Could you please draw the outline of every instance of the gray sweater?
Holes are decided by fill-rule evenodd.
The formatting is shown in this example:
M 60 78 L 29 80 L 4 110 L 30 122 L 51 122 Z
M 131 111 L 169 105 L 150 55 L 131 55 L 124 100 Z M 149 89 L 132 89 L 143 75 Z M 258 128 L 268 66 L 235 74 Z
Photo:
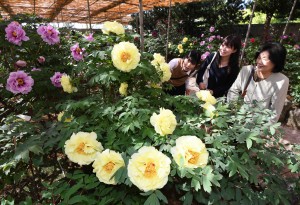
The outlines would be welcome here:
M 253 79 L 251 79 L 247 89 L 247 92 L 244 98 L 244 102 L 247 103 L 252 104 L 253 101 L 258 101 L 262 108 L 266 108 L 275 111 L 276 115 L 272 120 L 273 122 L 277 122 L 279 118 L 284 105 L 287 94 L 289 84 L 289 80 L 286 76 L 281 73 L 272 73 L 269 77 L 256 83 Z M 240 94 L 244 89 L 246 83 L 251 73 L 252 65 L 248 66 L 244 66 L 241 70 L 237 78 L 228 92 L 227 99 L 228 101 L 232 101 L 237 99 L 240 95 Z

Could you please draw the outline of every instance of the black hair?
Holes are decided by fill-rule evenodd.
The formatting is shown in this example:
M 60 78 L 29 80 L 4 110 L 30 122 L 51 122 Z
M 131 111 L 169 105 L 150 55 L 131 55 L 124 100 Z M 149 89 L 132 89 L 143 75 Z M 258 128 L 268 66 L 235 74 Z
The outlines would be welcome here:
M 241 37 L 237 35 L 231 34 L 233 35 L 229 35 L 224 38 L 222 44 L 224 43 L 226 46 L 232 48 L 236 50 L 236 52 L 232 53 L 230 56 L 228 67 L 229 67 L 228 72 L 231 72 L 232 69 L 236 69 L 239 70 L 239 59 L 241 47 Z M 220 55 L 218 51 L 218 55 L 216 56 L 216 60 L 217 66 L 220 62 Z
M 193 50 L 191 50 L 191 51 L 187 53 L 184 57 L 185 58 L 189 59 L 191 63 L 191 64 L 196 65 L 198 65 L 200 62 L 201 57 L 199 53 L 197 51 Z
M 281 44 L 276 42 L 268 42 L 264 44 L 256 54 L 255 56 L 255 60 L 257 60 L 258 56 L 263 52 L 266 51 L 269 53 L 269 58 L 274 65 L 275 65 L 272 71 L 273 73 L 277 73 L 282 71 L 284 68 L 287 52 L 285 47 Z

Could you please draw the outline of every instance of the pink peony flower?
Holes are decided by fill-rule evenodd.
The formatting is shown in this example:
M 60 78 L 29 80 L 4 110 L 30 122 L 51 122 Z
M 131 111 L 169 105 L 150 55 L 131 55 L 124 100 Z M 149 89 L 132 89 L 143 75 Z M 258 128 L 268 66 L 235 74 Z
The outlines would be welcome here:
M 299 50 L 300 49 L 300 45 L 296 44 L 295 43 L 294 48 L 295 50 Z
M 211 26 L 209 30 L 210 32 L 214 32 L 215 31 L 215 27 Z
M 86 35 L 85 38 L 86 40 L 91 42 L 94 41 L 93 34 L 94 33 L 90 33 L 87 37 Z
M 26 61 L 20 60 L 19 60 L 14 64 L 18 67 L 26 67 L 27 65 Z
M 41 56 L 40 55 L 38 59 L 37 59 L 40 64 L 44 63 L 45 61 L 45 57 Z
M 32 87 L 34 84 L 34 80 L 23 71 L 18 71 L 14 72 L 11 72 L 7 81 L 6 89 L 11 92 L 15 94 L 20 93 L 25 94 L 29 93 L 32 89 Z
M 210 42 L 214 40 L 215 38 L 214 34 L 213 36 L 210 36 L 208 40 Z
M 209 48 L 209 51 L 212 47 L 213 46 L 209 44 L 207 47 L 208 50 Z
M 204 34 L 201 34 L 201 37 L 204 37 Z
M 205 53 L 201 55 L 201 60 L 204 61 L 207 57 L 208 56 L 210 55 L 210 52 L 206 51 L 208 52 L 205 52 Z
M 74 59 L 77 61 L 83 60 L 83 58 L 85 54 L 84 51 L 85 53 L 85 48 L 80 49 L 82 48 L 80 48 L 78 43 L 77 43 L 70 48 L 70 49 L 72 53 L 71 53 Z
M 41 69 L 39 68 L 32 68 L 31 71 L 41 71 Z
M 55 74 L 50 78 L 52 83 L 55 87 L 62 87 L 61 82 L 61 78 L 64 74 L 65 73 L 55 72 Z
M 50 25 L 44 26 L 43 25 L 41 26 L 37 29 L 37 33 L 42 37 L 43 41 L 47 42 L 49 45 L 53 45 L 60 42 L 59 35 L 58 37 L 59 33 L 59 32 Z
M 200 47 L 201 46 L 205 45 L 205 41 L 201 41 L 200 43 Z
M 5 36 L 6 38 L 9 42 L 19 46 L 21 46 L 23 40 L 24 41 L 28 41 L 29 39 L 30 38 L 26 36 L 26 32 L 22 29 L 22 27 L 18 22 L 14 21 L 13 20 L 5 29 L 6 34 Z
M 250 41 L 252 43 L 256 42 L 255 41 L 255 38 L 251 38 Z

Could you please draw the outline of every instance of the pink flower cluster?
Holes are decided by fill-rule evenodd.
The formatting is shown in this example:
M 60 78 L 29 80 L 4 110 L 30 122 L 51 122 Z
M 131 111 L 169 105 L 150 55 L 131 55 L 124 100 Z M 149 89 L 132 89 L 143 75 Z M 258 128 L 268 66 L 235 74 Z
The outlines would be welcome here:
M 52 83 L 55 87 L 62 87 L 61 82 L 61 78 L 64 74 L 65 73 L 55 72 L 55 74 L 50 78 Z
M 85 38 L 86 40 L 91 42 L 94 41 L 93 34 L 94 33 L 90 33 L 87 37 L 86 35 Z
M 18 22 L 14 21 L 13 20 L 5 29 L 6 34 L 5 36 L 6 38 L 9 42 L 19 46 L 21 46 L 23 40 L 24 41 L 28 41 L 29 39 L 30 38 L 26 36 L 26 32 L 22 29 L 22 27 Z
M 201 60 L 204 61 L 207 57 L 208 56 L 210 55 L 210 52 L 206 51 L 205 53 L 201 55 Z
M 59 32 L 50 25 L 44 26 L 43 25 L 41 26 L 37 29 L 37 33 L 42 37 L 42 39 L 50 45 L 53 45 L 60 42 L 59 36 Z
M 78 43 L 77 43 L 70 48 L 71 52 L 72 55 L 75 60 L 78 61 L 83 60 L 83 58 L 86 54 L 85 53 L 85 48 L 80 48 Z
M 20 93 L 25 94 L 29 93 L 32 89 L 32 87 L 34 84 L 34 80 L 23 71 L 17 71 L 15 72 L 11 72 L 7 81 L 6 89 L 11 92 L 15 94 L 16 94 Z

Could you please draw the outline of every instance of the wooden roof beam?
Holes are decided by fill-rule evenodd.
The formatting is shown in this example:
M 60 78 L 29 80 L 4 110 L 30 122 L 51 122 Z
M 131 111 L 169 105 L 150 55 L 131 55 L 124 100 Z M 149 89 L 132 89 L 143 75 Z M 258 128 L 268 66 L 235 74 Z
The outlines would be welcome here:
M 4 4 L 6 3 L 2 0 L 0 0 L 0 6 L 3 10 L 4 11 L 9 14 L 9 16 L 15 15 L 14 14 L 14 13 L 12 9 L 9 4 Z
M 50 16 L 49 18 L 51 22 L 52 21 L 53 21 L 61 11 L 63 8 L 64 7 L 72 2 L 74 0 L 57 0 L 54 5 L 53 9 L 49 12 Z
M 126 3 L 126 0 L 118 0 L 113 2 L 107 6 L 101 8 L 92 12 L 91 15 L 91 19 L 94 15 L 95 16 L 101 13 L 102 12 L 104 12 L 119 5 L 123 3 Z M 79 21 L 82 21 L 86 19 L 87 18 L 89 17 L 86 17 L 84 18 L 79 19 Z

